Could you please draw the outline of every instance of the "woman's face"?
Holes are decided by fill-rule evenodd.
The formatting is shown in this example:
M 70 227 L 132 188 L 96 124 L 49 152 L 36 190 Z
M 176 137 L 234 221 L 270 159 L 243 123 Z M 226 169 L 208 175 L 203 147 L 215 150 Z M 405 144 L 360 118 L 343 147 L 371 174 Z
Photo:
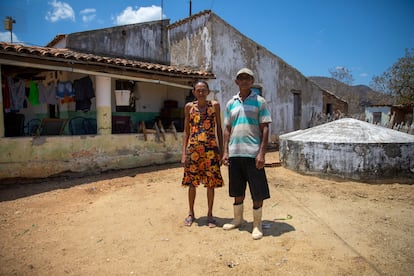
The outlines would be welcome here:
M 206 98 L 210 91 L 209 90 L 205 83 L 200 82 L 195 85 L 193 90 L 193 94 L 198 100 L 202 99 L 206 99 Z

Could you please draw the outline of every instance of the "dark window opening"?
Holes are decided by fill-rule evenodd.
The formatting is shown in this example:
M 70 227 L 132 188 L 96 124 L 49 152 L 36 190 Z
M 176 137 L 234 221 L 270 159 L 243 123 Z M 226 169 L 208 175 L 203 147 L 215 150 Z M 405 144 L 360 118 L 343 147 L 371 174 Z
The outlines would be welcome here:
M 327 105 L 326 103 L 326 114 L 332 115 L 333 111 L 333 107 L 332 104 L 328 103 Z
M 301 116 L 301 94 L 297 92 L 295 92 L 293 93 L 294 99 L 293 110 L 295 118 L 296 117 Z
M 382 116 L 381 112 L 373 112 L 373 124 L 381 124 L 381 116 Z

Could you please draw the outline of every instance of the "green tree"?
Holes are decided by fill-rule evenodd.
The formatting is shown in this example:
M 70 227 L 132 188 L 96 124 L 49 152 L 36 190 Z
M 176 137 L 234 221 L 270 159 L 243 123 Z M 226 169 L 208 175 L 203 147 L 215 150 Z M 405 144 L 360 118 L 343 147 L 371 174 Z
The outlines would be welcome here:
M 345 67 L 338 66 L 338 67 L 331 69 L 329 69 L 329 73 L 331 74 L 331 77 L 341 82 L 351 86 L 354 80 L 351 71 L 349 70 Z
M 374 76 L 370 84 L 371 88 L 377 91 L 392 95 L 397 98 L 397 103 L 402 104 L 409 104 L 414 103 L 414 48 L 411 48 L 411 50 L 407 49 L 405 51 L 405 56 L 398 59 L 396 63 L 380 76 Z

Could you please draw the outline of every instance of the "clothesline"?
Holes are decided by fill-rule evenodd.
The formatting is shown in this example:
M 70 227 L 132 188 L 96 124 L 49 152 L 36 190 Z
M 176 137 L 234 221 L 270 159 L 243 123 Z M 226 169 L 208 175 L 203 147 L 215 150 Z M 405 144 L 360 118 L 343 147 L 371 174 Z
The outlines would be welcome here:
M 95 94 L 92 82 L 89 76 L 72 81 L 64 81 L 50 82 L 45 85 L 42 81 L 37 81 L 29 80 L 29 87 L 26 89 L 26 81 L 23 79 L 16 79 L 12 77 L 3 78 L 3 95 L 4 111 L 18 111 L 24 108 L 28 108 L 28 104 L 35 106 L 41 104 L 48 104 L 55 105 L 59 103 L 64 104 L 72 102 L 76 103 L 75 110 L 89 111 L 91 104 L 91 99 L 95 97 Z

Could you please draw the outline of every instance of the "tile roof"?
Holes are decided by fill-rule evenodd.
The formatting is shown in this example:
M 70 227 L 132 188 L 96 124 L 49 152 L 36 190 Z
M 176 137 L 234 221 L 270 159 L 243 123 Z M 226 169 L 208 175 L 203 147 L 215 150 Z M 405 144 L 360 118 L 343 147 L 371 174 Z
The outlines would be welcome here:
M 156 74 L 181 77 L 213 79 L 215 77 L 213 73 L 181 66 L 166 65 L 140 61 L 136 60 L 121 58 L 101 56 L 92 54 L 77 52 L 64 48 L 55 48 L 34 46 L 30 46 L 12 43 L 0 42 L 0 58 L 4 58 L 4 56 L 26 58 L 30 58 L 49 61 L 62 62 L 62 65 L 72 64 L 85 65 L 91 65 L 97 67 L 113 67 L 125 70 L 134 71 L 138 73 Z

